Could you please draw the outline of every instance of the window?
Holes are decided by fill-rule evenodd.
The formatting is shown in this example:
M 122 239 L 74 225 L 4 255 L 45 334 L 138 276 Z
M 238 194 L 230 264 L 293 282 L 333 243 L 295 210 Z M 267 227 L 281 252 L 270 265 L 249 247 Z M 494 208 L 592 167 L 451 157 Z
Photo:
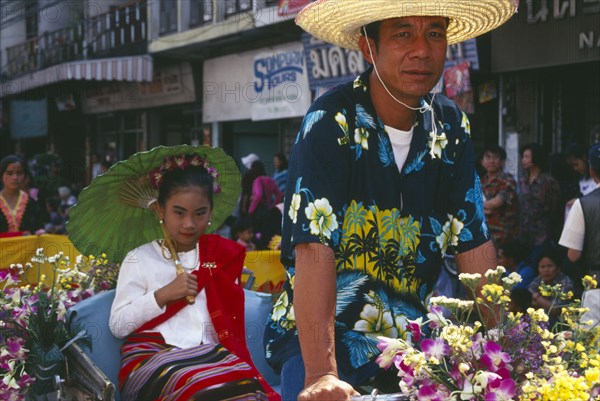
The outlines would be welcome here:
M 26 39 L 30 39 L 38 36 L 38 15 L 37 2 L 33 1 L 24 1 L 25 13 L 26 37 Z
M 225 0 L 225 13 L 226 17 L 237 14 L 252 10 L 252 0 Z
M 160 20 L 159 35 L 171 33 L 177 31 L 177 2 L 170 0 L 160 0 Z
M 190 21 L 189 23 L 190 27 L 198 26 L 203 24 L 210 23 L 213 19 L 213 0 L 190 0 L 189 4 L 190 6 Z

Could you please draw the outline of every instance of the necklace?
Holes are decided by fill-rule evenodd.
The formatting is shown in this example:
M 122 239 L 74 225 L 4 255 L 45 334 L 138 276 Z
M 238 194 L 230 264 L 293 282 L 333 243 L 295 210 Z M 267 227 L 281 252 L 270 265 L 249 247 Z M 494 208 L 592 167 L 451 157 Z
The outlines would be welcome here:
M 185 271 L 189 273 L 195 270 L 196 270 L 199 265 L 200 261 L 199 248 L 199 242 L 196 242 L 195 249 L 195 257 L 193 262 L 191 266 L 187 266 L 182 263 L 180 259 L 179 262 L 181 266 Z M 167 258 L 171 259 L 171 254 L 168 248 L 164 246 L 164 241 L 161 241 L 160 244 L 163 251 L 164 256 Z

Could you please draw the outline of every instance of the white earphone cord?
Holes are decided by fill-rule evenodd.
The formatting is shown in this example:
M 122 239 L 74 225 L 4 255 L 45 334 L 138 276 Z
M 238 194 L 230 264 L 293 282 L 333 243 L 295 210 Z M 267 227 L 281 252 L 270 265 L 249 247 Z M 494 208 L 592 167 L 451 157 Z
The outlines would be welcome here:
M 428 111 L 431 111 L 431 116 L 432 134 L 433 132 L 431 150 L 430 154 L 434 155 L 433 150 L 434 149 L 437 137 L 437 127 L 435 123 L 435 113 L 433 109 L 433 101 L 435 97 L 435 93 L 432 94 L 431 101 L 429 105 L 416 108 L 408 105 L 396 98 L 391 92 L 381 78 L 376 64 L 374 59 L 372 50 L 370 44 L 368 35 L 365 26 L 363 26 L 363 30 L 371 58 L 374 70 L 378 79 L 387 93 L 393 99 L 398 103 L 411 110 L 418 111 L 423 114 Z

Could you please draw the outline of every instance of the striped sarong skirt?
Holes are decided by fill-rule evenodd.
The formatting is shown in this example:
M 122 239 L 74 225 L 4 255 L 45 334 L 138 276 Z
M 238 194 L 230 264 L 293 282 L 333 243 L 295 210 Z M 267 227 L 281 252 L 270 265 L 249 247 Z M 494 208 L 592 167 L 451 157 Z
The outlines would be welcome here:
M 186 400 L 219 401 L 269 401 L 263 388 L 255 377 L 254 372 L 248 364 L 219 344 L 205 344 L 186 349 L 182 349 L 166 344 L 160 333 L 133 333 L 121 347 L 121 368 L 119 375 L 121 397 L 123 401 L 182 401 Z

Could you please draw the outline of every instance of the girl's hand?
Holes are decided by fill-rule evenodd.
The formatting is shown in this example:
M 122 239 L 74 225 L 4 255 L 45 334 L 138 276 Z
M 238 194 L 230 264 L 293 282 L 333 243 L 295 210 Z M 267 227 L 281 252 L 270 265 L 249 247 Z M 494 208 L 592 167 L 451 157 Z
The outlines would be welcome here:
M 195 298 L 198 293 L 197 287 L 197 279 L 195 275 L 186 273 L 183 273 L 178 275 L 172 282 L 155 291 L 154 295 L 158 305 L 162 308 L 168 303 L 179 300 L 187 296 L 191 296 Z

